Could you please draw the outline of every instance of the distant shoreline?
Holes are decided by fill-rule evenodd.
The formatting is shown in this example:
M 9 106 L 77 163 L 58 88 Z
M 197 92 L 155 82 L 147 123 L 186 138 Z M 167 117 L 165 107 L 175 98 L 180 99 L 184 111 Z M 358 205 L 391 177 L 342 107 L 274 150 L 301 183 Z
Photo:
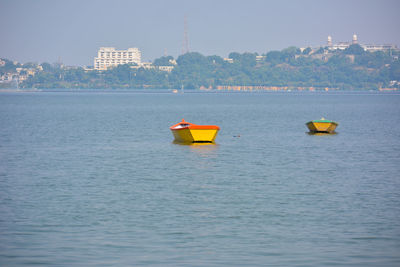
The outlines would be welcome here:
M 215 90 L 217 89 L 207 90 L 195 89 L 185 90 L 184 93 L 180 92 L 175 92 L 171 89 L 91 89 L 85 88 L 83 89 L 0 89 L 0 93 L 133 93 L 156 94 L 169 94 L 174 95 L 197 94 L 267 94 L 273 94 L 292 95 L 296 94 L 307 95 L 318 94 L 323 95 L 346 94 L 350 93 L 361 94 L 399 94 L 400 90 L 333 90 L 329 91 L 319 90 L 312 91 L 296 90 L 279 90 L 275 91 L 263 90 L 243 90 L 239 91 L 233 90 Z
M 41 92 L 44 90 L 40 89 L 0 89 L 0 92 Z

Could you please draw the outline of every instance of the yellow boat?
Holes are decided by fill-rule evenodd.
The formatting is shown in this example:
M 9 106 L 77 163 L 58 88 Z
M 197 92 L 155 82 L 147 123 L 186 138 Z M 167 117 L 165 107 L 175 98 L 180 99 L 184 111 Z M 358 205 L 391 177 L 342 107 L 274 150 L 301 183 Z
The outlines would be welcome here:
M 173 134 L 176 142 L 189 143 L 213 143 L 215 139 L 220 128 L 215 125 L 197 125 L 192 123 L 186 122 L 183 118 L 182 121 L 170 127 Z
M 333 121 L 327 120 L 324 118 L 319 119 L 321 120 L 314 120 L 306 123 L 307 126 L 310 131 L 310 132 L 317 133 L 333 133 L 338 125 L 338 123 Z

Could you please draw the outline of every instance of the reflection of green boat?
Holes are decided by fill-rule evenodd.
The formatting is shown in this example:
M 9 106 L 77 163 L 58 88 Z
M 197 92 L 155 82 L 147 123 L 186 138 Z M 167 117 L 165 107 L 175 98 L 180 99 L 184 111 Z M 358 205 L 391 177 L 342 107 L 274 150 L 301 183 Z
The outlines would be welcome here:
M 325 118 L 321 118 L 320 120 L 314 120 L 306 123 L 307 126 L 310 131 L 310 132 L 319 133 L 333 133 L 338 125 L 338 123 L 330 120 L 326 120 Z

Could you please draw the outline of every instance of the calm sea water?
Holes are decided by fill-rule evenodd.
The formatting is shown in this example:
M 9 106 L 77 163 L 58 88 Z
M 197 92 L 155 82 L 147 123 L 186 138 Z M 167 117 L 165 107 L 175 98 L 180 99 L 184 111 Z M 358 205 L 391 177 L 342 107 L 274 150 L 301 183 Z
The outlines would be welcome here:
M 163 93 L 90 93 L 41 92 L 37 93 L 0 93 L 0 266 L 323 266 L 400 266 L 400 94 L 354 93 L 329 94 L 307 93 L 222 94 L 204 93 L 171 94 Z M 190 146 L 174 144 L 169 127 L 183 119 L 198 124 L 215 124 L 222 127 L 214 145 Z M 340 122 L 336 135 L 315 136 L 307 134 L 305 122 L 323 117 Z

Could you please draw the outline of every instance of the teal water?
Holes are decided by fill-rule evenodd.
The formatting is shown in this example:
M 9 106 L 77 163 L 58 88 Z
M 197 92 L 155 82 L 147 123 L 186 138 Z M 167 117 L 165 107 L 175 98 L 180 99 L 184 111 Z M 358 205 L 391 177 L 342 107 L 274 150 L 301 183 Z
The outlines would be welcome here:
M 110 92 L 90 93 L 41 92 L 37 93 L 0 93 L 0 266 L 314 266 L 400 266 L 400 95 L 372 93 L 321 93 L 251 94 L 187 93 L 183 94 Z M 174 144 L 168 127 L 183 119 L 196 124 L 215 124 L 221 127 L 215 145 L 189 146 Z M 336 135 L 313 136 L 307 134 L 305 122 L 322 117 L 339 122 Z

